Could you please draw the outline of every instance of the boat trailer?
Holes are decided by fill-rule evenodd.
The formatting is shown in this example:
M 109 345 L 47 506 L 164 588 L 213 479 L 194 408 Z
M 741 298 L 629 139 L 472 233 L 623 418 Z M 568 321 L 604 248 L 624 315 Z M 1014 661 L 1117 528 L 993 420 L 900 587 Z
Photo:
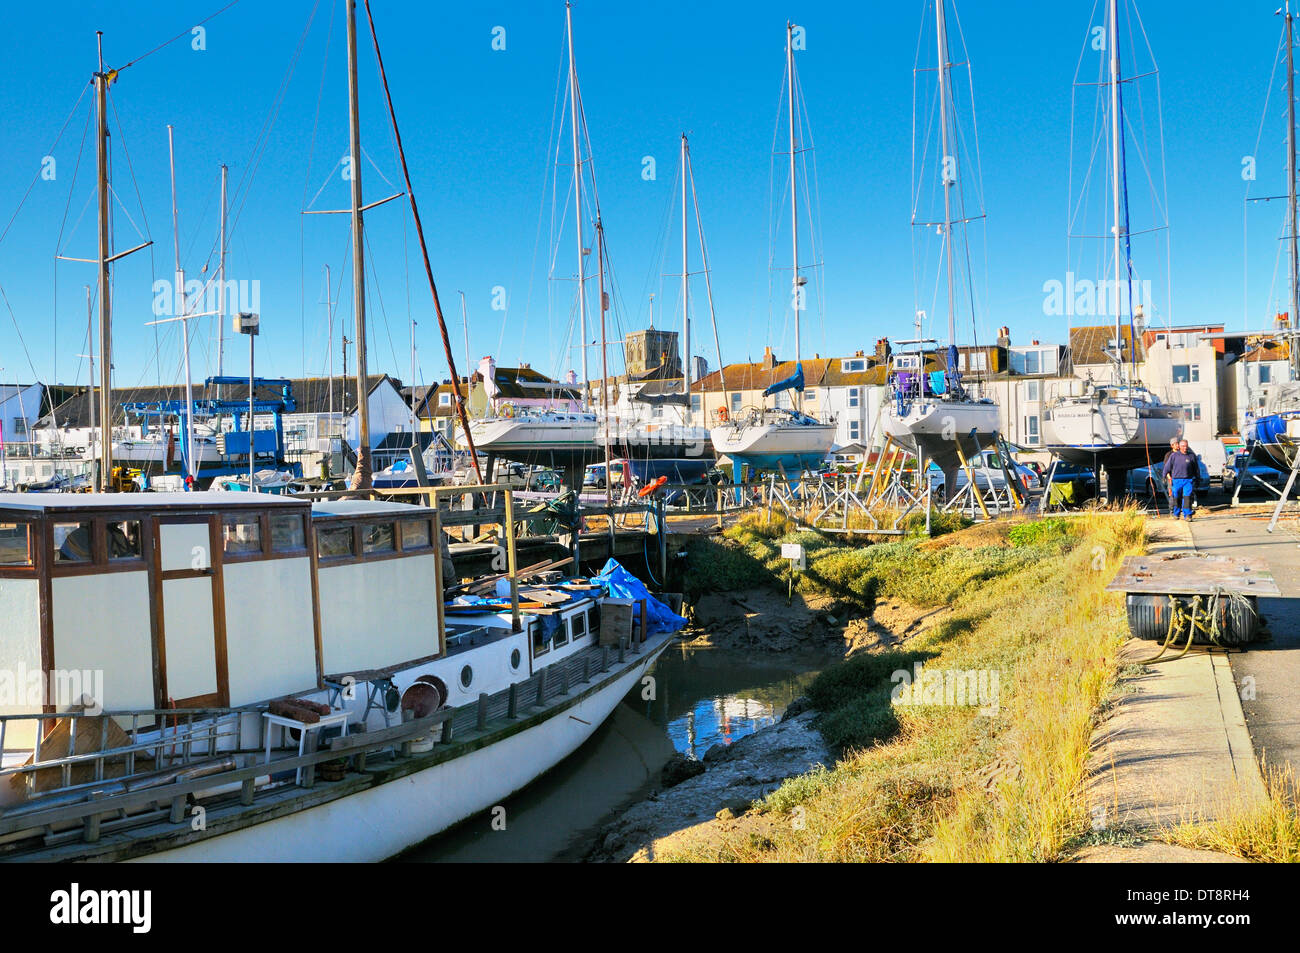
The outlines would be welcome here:
M 1169 658 L 1183 657 L 1194 644 L 1241 649 L 1260 637 L 1258 598 L 1282 595 L 1265 563 L 1261 559 L 1209 555 L 1187 552 L 1127 557 L 1106 591 L 1125 592 L 1128 623 L 1133 637 L 1162 642 L 1160 651 L 1146 662 L 1158 661 L 1182 642 L 1182 648 Z

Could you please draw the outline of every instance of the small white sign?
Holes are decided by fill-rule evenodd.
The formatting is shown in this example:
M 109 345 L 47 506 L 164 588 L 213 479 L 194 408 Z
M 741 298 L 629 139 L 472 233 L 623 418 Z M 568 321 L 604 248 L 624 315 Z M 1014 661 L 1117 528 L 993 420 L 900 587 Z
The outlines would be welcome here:
M 803 544 L 793 543 L 783 543 L 781 546 L 781 553 L 782 557 L 791 561 L 795 570 L 806 570 L 806 556 Z

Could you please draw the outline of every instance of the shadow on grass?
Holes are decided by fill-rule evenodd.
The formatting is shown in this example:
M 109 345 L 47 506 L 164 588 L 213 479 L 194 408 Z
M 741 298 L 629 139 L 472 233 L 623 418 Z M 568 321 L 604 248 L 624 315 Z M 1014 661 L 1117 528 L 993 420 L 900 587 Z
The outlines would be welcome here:
M 896 672 L 905 672 L 910 678 L 917 663 L 923 664 L 938 654 L 926 651 L 888 651 L 856 656 L 823 672 L 815 679 L 808 692 L 812 706 L 820 712 L 818 727 L 828 744 L 842 751 L 864 747 L 889 738 L 898 732 L 899 724 L 892 703 Z

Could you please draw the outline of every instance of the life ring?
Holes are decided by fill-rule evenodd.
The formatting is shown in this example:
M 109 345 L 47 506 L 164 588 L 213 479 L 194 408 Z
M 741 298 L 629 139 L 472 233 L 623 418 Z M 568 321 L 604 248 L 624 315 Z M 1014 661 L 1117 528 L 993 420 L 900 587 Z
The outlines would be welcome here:
M 499 415 L 504 418 L 511 419 L 515 416 L 515 407 L 513 403 L 506 402 L 499 409 Z
M 643 487 L 638 492 L 638 498 L 645 498 L 664 486 L 668 481 L 667 477 L 661 475 L 657 479 Z

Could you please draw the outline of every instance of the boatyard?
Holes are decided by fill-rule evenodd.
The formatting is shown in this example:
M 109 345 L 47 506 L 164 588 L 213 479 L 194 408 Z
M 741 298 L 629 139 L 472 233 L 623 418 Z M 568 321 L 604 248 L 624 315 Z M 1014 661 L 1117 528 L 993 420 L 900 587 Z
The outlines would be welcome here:
M 0 156 L 0 863 L 15 921 L 193 937 L 196 911 L 233 894 L 283 901 L 253 928 L 297 942 L 384 941 L 399 910 L 442 910 L 423 865 L 546 863 L 549 892 L 653 863 L 675 880 L 706 864 L 764 864 L 774 891 L 787 864 L 924 864 L 922 890 L 891 892 L 891 914 L 949 930 L 1061 912 L 1085 928 L 1251 928 L 1286 909 L 1274 865 L 1300 862 L 1300 144 L 1294 12 L 1136 0 L 1053 5 L 926 0 L 868 10 L 842 4 L 627 8 L 602 0 L 434 6 L 379 0 L 181 0 L 110 7 L 71 0 L 14 14 Z M 506 901 L 506 930 L 532 919 Z

